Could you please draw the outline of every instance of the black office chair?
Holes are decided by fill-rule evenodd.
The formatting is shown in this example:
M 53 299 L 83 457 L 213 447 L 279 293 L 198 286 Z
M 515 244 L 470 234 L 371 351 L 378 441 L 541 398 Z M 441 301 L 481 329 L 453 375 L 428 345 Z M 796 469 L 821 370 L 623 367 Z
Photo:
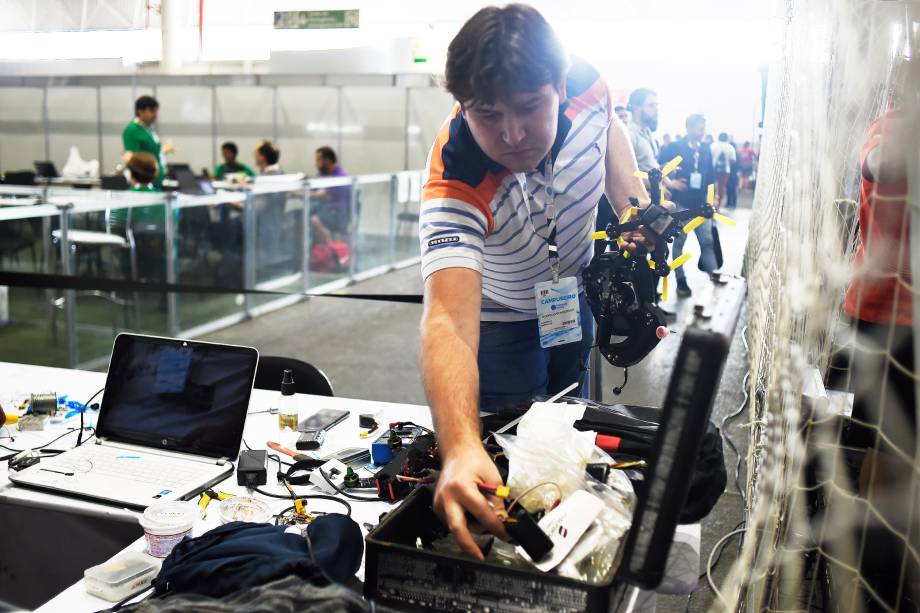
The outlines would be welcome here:
M 333 397 L 334 393 L 331 383 L 325 373 L 313 365 L 297 359 L 273 356 L 261 356 L 257 368 L 254 387 L 260 389 L 279 391 L 284 370 L 289 369 L 293 372 L 296 393 Z

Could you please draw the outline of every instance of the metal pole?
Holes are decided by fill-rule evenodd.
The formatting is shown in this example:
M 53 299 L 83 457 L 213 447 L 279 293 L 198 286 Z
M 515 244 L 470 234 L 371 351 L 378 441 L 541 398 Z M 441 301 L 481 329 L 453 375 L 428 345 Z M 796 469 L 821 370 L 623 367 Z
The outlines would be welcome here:
M 589 396 L 591 400 L 598 402 L 602 402 L 603 398 L 602 370 L 603 360 L 599 348 L 596 346 L 592 348 L 590 356 L 590 366 L 589 379 L 590 385 Z M 595 339 L 598 331 L 595 328 Z
M 244 242 L 243 265 L 243 284 L 245 289 L 251 289 L 255 287 L 256 271 L 256 247 L 255 243 L 256 231 L 255 205 L 252 190 L 246 190 L 246 198 L 244 202 L 243 219 L 243 238 Z M 244 311 L 247 317 L 251 317 L 251 311 L 254 306 L 252 296 L 247 293 L 244 297 Z
M 217 121 L 217 102 L 216 85 L 211 85 L 211 111 L 212 161 L 212 168 L 218 164 L 217 157 L 218 130 Z
M 343 107 L 343 86 L 337 86 L 338 95 L 337 120 L 337 151 L 340 158 L 342 155 L 343 140 L 342 136 L 344 112 Z
M 396 244 L 397 238 L 396 234 L 398 230 L 397 217 L 397 205 L 399 192 L 398 188 L 399 182 L 399 175 L 395 173 L 391 176 L 390 185 L 390 204 L 389 227 L 389 265 L 394 267 L 396 260 Z
M 279 125 L 278 121 L 279 117 L 279 104 L 278 87 L 273 85 L 272 90 L 272 114 L 273 132 L 272 130 L 273 138 L 273 143 L 277 146 L 279 135 Z
M 105 174 L 104 158 L 103 139 L 102 114 L 101 103 L 102 105 L 101 86 L 97 85 L 96 90 L 97 118 L 97 132 L 98 154 L 98 158 L 100 162 L 100 174 Z
M 357 267 L 356 265 L 359 254 L 358 245 L 359 227 L 360 223 L 358 206 L 359 191 L 360 187 L 355 177 L 352 177 L 352 187 L 350 197 L 351 219 L 353 220 L 351 234 L 351 256 L 349 259 L 349 276 L 353 279 Z
M 166 267 L 166 281 L 170 284 L 176 284 L 175 237 L 174 217 L 173 213 L 176 199 L 175 193 L 171 193 L 166 196 L 165 207 L 165 220 L 164 224 Z M 169 335 L 175 337 L 179 332 L 179 325 L 177 309 L 177 298 L 175 292 L 167 292 L 167 323 Z
M 311 237 L 310 210 L 310 196 L 309 181 L 303 181 L 303 201 L 304 205 L 303 216 L 303 232 L 302 243 L 303 247 L 302 262 L 302 288 L 304 292 L 308 292 L 310 288 L 309 282 L 310 278 L 309 268 L 312 245 Z
M 410 137 L 409 130 L 411 119 L 411 88 L 407 86 L 406 89 L 404 133 L 404 166 L 403 170 L 409 170 L 410 156 Z
M 67 368 L 75 368 L 78 360 L 76 330 L 76 306 L 75 302 L 76 292 L 72 289 L 66 289 L 64 293 L 65 331 L 67 350 Z M 73 207 L 72 203 L 57 205 L 60 212 L 60 243 L 62 274 L 69 276 L 73 274 L 73 256 L 68 234 L 70 211 Z
M 42 110 L 42 120 L 44 136 L 44 154 L 46 160 L 50 160 L 50 141 L 48 109 L 48 87 L 46 83 L 43 87 Z

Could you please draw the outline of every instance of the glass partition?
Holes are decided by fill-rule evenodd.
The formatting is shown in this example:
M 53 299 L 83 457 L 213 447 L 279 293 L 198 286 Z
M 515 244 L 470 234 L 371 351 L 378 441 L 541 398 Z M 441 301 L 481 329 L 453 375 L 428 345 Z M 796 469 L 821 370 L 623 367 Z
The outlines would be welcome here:
M 105 368 L 114 336 L 123 330 L 191 338 L 302 300 L 304 291 L 326 292 L 418 259 L 417 231 L 421 172 L 409 171 L 388 174 L 310 179 L 275 177 L 208 196 L 0 185 L 0 271 L 70 275 L 90 281 L 85 288 L 50 288 L 0 287 L 0 360 L 92 369 Z M 145 283 L 173 283 L 221 288 L 221 293 L 150 292 L 138 287 L 113 287 L 95 279 Z M 277 291 L 271 295 L 246 294 L 243 288 Z

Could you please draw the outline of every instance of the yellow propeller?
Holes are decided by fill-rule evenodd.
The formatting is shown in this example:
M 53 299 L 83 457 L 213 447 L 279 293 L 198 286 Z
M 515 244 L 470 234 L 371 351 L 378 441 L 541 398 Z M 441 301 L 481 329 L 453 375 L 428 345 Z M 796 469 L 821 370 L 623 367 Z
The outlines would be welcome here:
M 731 227 L 737 227 L 737 222 L 731 218 L 717 212 L 714 212 L 713 217 L 714 219 Z M 715 199 L 715 184 L 709 184 L 707 188 L 707 202 L 711 207 L 714 203 Z
M 638 178 L 647 180 L 649 177 L 648 173 L 640 170 L 638 170 L 634 172 L 634 176 Z
M 680 256 L 669 263 L 669 274 L 680 267 L 688 261 L 693 255 L 689 253 L 685 253 Z M 668 296 L 668 274 L 662 278 L 662 300 L 667 302 Z M 650 259 L 647 259 L 650 268 L 655 269 L 656 266 L 654 261 Z
M 682 156 L 678 155 L 667 163 L 661 170 L 662 176 L 667 176 L 672 172 L 679 166 L 682 161 Z

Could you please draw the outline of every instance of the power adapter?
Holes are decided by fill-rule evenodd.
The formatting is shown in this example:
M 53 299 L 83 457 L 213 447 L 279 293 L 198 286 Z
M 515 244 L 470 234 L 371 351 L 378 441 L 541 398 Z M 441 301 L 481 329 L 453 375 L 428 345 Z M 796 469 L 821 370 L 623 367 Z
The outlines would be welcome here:
M 267 483 L 266 455 L 266 450 L 249 450 L 241 452 L 237 466 L 237 479 L 238 485 L 253 488 Z

